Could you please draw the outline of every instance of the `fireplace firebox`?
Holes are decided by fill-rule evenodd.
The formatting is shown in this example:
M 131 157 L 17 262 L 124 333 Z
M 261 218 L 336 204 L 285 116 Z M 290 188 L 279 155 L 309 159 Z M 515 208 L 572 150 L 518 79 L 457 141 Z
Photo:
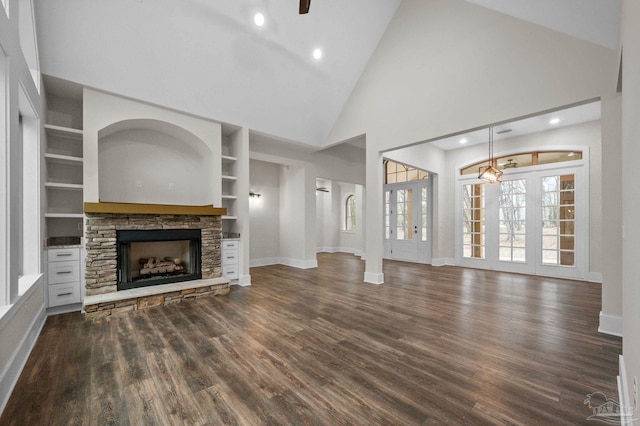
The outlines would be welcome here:
M 117 291 L 148 286 L 192 280 L 202 279 L 201 264 L 201 229 L 163 229 L 161 230 L 120 230 L 116 232 L 117 248 Z

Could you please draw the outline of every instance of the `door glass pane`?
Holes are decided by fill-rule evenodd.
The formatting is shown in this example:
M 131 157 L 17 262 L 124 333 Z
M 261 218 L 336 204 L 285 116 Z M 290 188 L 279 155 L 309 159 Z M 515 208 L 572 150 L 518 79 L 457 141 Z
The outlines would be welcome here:
M 574 236 L 576 212 L 575 207 L 575 178 L 573 174 L 552 176 L 542 178 L 542 213 L 543 217 L 542 244 L 542 263 L 549 265 L 575 266 L 575 243 Z
M 526 246 L 526 180 L 524 179 L 500 182 L 499 203 L 499 214 L 500 218 L 499 239 L 499 260 L 511 262 L 525 262 L 526 259 L 524 255 Z M 515 251 L 515 246 L 520 249 Z
M 485 255 L 485 211 L 484 207 L 485 189 L 485 184 L 468 184 L 463 186 L 463 221 L 462 225 L 463 245 L 463 257 L 468 258 L 477 258 L 484 259 Z
M 426 186 L 421 189 L 421 241 L 427 241 L 428 237 L 428 226 L 427 228 L 428 220 L 428 192 Z
M 413 194 L 412 189 L 400 189 L 395 192 L 397 197 L 396 204 L 397 215 L 396 232 L 396 240 L 411 240 L 413 235 L 412 231 L 413 223 L 413 214 L 412 210 L 413 202 L 412 198 Z
M 385 219 L 384 239 L 389 239 L 390 237 L 390 229 L 391 231 L 390 222 L 391 207 L 390 203 L 391 191 L 385 191 L 384 211 Z

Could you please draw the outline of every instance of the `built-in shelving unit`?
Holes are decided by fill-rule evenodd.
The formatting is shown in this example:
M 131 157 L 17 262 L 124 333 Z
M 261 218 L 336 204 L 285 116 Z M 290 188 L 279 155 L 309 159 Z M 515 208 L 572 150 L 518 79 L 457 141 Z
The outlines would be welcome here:
M 222 190 L 222 207 L 227 208 L 227 215 L 222 216 L 223 222 L 223 232 L 233 232 L 235 227 L 233 221 L 237 220 L 237 210 L 236 201 L 238 197 L 237 190 L 237 163 L 236 148 L 233 135 L 223 135 L 221 151 Z
M 69 87 L 60 86 L 58 81 L 45 80 L 46 104 L 46 123 L 44 127 L 46 137 L 44 153 L 44 159 L 46 171 L 43 176 L 44 184 L 44 216 L 46 220 L 46 235 L 47 241 L 62 237 L 75 237 L 79 239 L 82 235 L 83 205 L 83 141 L 84 133 L 82 129 L 82 98 L 81 91 L 65 90 Z

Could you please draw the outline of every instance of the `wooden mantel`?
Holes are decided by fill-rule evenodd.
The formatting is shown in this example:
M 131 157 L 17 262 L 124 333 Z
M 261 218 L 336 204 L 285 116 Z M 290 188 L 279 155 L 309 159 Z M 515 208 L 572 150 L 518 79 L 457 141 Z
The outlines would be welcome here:
M 200 206 L 153 204 L 123 203 L 102 202 L 84 202 L 84 213 L 93 214 L 129 214 L 152 215 L 182 215 L 205 216 L 223 216 L 227 214 L 227 209 L 219 207 L 217 208 L 212 205 Z

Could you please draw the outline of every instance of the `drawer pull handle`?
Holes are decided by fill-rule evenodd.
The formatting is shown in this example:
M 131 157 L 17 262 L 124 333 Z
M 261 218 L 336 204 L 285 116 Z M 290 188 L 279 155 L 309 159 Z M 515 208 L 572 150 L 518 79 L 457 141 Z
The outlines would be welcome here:
M 68 293 L 64 293 L 58 294 L 57 298 L 58 297 L 67 296 L 74 294 L 71 292 L 66 292 Z
M 72 253 L 60 253 L 55 255 L 58 257 L 61 257 L 72 256 Z
M 73 272 L 71 271 L 60 271 L 56 272 L 56 274 L 69 274 Z

